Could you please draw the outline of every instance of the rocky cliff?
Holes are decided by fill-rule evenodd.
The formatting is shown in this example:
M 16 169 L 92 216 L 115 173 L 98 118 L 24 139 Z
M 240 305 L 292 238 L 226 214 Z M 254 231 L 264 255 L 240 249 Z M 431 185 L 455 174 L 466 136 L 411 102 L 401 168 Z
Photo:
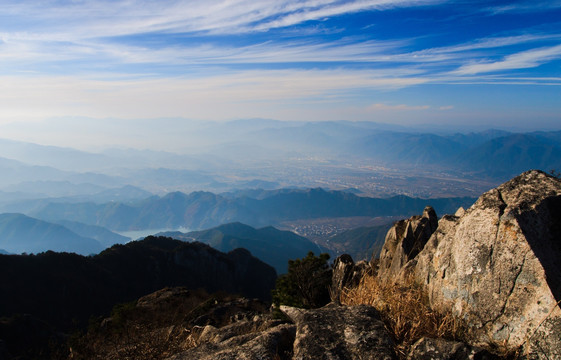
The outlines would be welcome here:
M 406 220 L 399 220 L 388 232 L 380 255 L 379 268 L 378 272 L 381 278 L 390 280 L 398 276 L 402 269 L 408 262 L 416 257 L 418 253 L 422 250 L 429 239 L 438 226 L 438 219 L 436 213 L 432 207 L 427 206 L 424 211 L 422 216 L 414 216 Z
M 468 323 L 470 332 L 476 342 L 483 344 L 492 344 L 543 359 L 561 358 L 561 311 L 559 304 L 561 297 L 561 245 L 561 180 L 539 171 L 529 171 L 483 194 L 474 205 L 453 215 L 444 215 L 433 228 L 434 218 L 426 210 L 424 215 L 397 223 L 388 233 L 380 261 L 379 278 L 386 282 L 402 282 L 406 279 L 413 279 L 427 290 L 431 307 L 444 312 L 451 312 Z

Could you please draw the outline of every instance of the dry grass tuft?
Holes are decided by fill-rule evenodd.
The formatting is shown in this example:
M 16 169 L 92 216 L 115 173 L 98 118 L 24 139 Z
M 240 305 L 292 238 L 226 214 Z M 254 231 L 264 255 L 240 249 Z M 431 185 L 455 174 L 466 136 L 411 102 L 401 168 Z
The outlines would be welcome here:
M 356 288 L 345 289 L 341 296 L 341 303 L 347 305 L 354 305 L 365 304 L 375 307 L 381 314 L 386 326 L 393 335 L 400 352 L 404 353 L 409 346 L 422 337 L 457 339 L 464 333 L 465 327 L 462 321 L 451 314 L 441 314 L 432 310 L 428 305 L 428 295 L 411 281 L 405 286 L 381 283 L 375 276 L 366 275 Z

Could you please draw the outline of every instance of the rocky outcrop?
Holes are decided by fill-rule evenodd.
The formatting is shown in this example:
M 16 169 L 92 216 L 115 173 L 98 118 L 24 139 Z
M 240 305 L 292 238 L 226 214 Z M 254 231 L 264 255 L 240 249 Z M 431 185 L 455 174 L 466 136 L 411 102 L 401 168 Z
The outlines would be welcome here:
M 293 324 L 271 319 L 267 316 L 262 316 L 235 322 L 219 328 L 209 325 L 200 328 L 187 339 L 196 345 L 192 348 L 172 356 L 167 360 L 181 360 L 194 359 L 211 360 L 261 359 L 312 360 L 395 359 L 394 345 L 389 334 L 375 309 L 365 305 L 345 307 L 331 304 L 321 308 L 308 310 L 285 306 L 281 306 L 281 310 L 292 320 Z
M 385 281 L 395 281 L 396 277 L 402 272 L 402 268 L 411 260 L 415 258 L 425 245 L 438 226 L 438 219 L 436 213 L 432 207 L 427 206 L 424 211 L 422 216 L 414 216 L 406 220 L 399 220 L 387 233 L 384 245 L 380 254 L 378 269 L 378 276 Z
M 343 307 L 331 304 L 322 308 L 306 310 L 281 305 L 281 309 L 296 325 L 296 339 L 294 343 L 293 360 L 322 360 L 335 359 L 339 360 L 354 359 L 376 359 L 383 360 L 396 359 L 391 338 L 384 326 L 377 311 L 373 308 L 365 305 Z
M 200 345 L 189 350 L 172 356 L 167 360 L 188 360 L 193 359 L 206 360 L 271 359 L 291 359 L 292 350 L 295 334 L 295 326 L 291 324 L 277 324 L 273 321 L 262 321 L 258 320 L 237 323 L 218 329 L 210 325 L 204 327 L 197 341 Z
M 336 258 L 333 264 L 332 282 L 330 292 L 331 300 L 338 304 L 340 300 L 341 295 L 345 288 L 349 288 L 357 286 L 364 275 L 371 272 L 371 267 L 366 261 L 362 261 L 355 263 L 351 256 L 347 254 L 343 254 Z
M 401 279 L 410 276 L 427 289 L 431 306 L 445 312 L 449 311 L 466 320 L 475 339 L 478 343 L 495 344 L 510 350 L 520 348 L 531 357 L 548 359 L 561 358 L 561 310 L 558 303 L 561 299 L 561 193 L 561 181 L 540 171 L 529 171 L 482 195 L 472 207 L 455 215 L 446 215 L 438 223 L 438 227 L 415 258 L 403 256 L 408 253 L 398 245 L 406 242 L 408 227 L 415 231 L 411 221 L 399 223 L 388 234 L 388 244 L 382 273 L 389 279 L 397 273 Z

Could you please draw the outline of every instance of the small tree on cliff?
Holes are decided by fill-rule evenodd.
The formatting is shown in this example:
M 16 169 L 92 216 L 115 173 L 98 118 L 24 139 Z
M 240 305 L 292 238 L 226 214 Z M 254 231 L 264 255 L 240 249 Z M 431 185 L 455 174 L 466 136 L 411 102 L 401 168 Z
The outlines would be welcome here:
M 272 293 L 273 303 L 277 309 L 280 304 L 304 308 L 316 308 L 325 305 L 330 301 L 329 290 L 332 272 L 328 264 L 329 254 L 325 253 L 316 257 L 313 252 L 309 252 L 305 258 L 288 261 L 288 273 L 280 276 L 276 282 L 276 287 Z

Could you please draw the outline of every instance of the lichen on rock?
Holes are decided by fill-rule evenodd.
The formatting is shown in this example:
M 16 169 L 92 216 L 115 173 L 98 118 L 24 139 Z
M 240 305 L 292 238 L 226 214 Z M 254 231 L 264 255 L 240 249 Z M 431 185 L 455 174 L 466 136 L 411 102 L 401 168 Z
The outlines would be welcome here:
M 539 171 L 529 171 L 482 195 L 472 207 L 453 216 L 444 216 L 438 223 L 438 227 L 415 257 L 404 258 L 403 244 L 419 220 L 415 218 L 397 224 L 388 234 L 388 244 L 384 258 L 380 262 L 380 276 L 390 282 L 411 276 L 428 291 L 431 306 L 443 312 L 450 311 L 470 324 L 471 335 L 481 344 L 492 344 L 513 350 L 518 349 L 539 358 L 561 358 L 561 310 L 558 305 L 561 298 L 561 191 L 561 180 Z M 411 230 L 403 231 L 404 226 Z

